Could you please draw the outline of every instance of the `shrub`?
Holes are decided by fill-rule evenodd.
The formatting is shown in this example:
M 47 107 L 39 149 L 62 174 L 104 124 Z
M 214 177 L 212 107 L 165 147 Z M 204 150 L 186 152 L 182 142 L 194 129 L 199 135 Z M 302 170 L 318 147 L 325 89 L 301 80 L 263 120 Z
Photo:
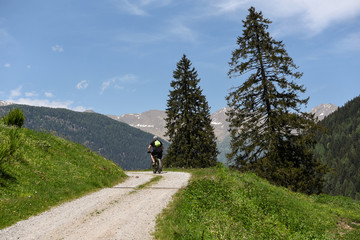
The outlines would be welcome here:
M 9 126 L 15 126 L 21 128 L 23 125 L 25 121 L 25 117 L 26 118 L 23 111 L 21 109 L 17 108 L 15 109 L 13 109 L 5 116 L 3 118 L 4 123 Z

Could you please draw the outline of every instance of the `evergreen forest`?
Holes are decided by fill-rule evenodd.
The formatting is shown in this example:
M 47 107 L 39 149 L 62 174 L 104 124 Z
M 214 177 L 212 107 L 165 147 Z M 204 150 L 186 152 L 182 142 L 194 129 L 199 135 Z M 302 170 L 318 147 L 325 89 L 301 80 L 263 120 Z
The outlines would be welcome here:
M 97 113 L 77 112 L 65 109 L 29 106 L 25 105 L 12 105 L 0 107 L 0 116 L 5 116 L 12 108 L 18 108 L 22 110 L 26 117 L 24 127 L 39 131 L 51 133 L 64 138 L 73 142 L 81 144 L 102 156 L 112 161 L 125 170 L 146 169 L 150 167 L 150 157 L 147 153 L 147 148 L 153 136 L 150 134 L 108 117 Z M 163 140 L 164 145 L 166 150 L 168 143 Z
M 326 176 L 326 180 L 323 191 L 328 194 L 335 195 L 342 195 L 354 198 L 360 201 L 360 95 L 342 106 L 337 111 L 330 115 L 320 122 L 326 129 L 325 133 L 318 135 L 317 139 L 318 143 L 315 147 L 315 153 L 318 158 L 327 163 L 331 170 L 331 172 Z

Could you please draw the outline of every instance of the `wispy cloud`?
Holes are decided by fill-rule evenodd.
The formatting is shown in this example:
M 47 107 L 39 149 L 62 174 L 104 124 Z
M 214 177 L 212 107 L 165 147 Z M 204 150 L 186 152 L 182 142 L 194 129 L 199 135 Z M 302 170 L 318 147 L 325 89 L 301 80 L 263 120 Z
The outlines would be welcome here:
M 262 11 L 265 17 L 277 22 L 278 27 L 282 28 L 283 32 L 291 33 L 300 32 L 314 35 L 320 33 L 331 26 L 333 24 L 340 23 L 360 16 L 360 0 L 344 0 L 340 1 L 336 0 L 291 0 L 273 0 L 271 1 L 265 0 L 203 0 L 204 8 L 209 16 L 216 15 L 233 15 L 237 19 L 240 12 L 247 14 L 245 11 L 251 6 L 255 7 L 257 11 Z
M 259 8 L 264 8 L 267 13 L 272 17 L 285 20 L 285 24 L 287 19 L 292 19 L 288 22 L 297 23 L 296 27 L 300 26 L 312 34 L 317 34 L 325 30 L 333 24 L 339 23 L 346 21 L 355 17 L 360 16 L 360 1 L 356 0 L 344 0 L 340 1 L 336 0 L 319 0 L 315 1 L 311 0 L 295 0 L 291 1 L 283 0 L 275 0 L 270 2 L 262 0 Z M 294 25 L 290 27 L 294 28 Z
M 211 11 L 213 15 L 214 14 L 218 15 L 221 14 L 227 14 L 230 12 L 235 12 L 242 9 L 246 9 L 249 5 L 250 0 L 207 0 L 210 5 L 211 6 L 217 10 L 215 11 Z
M 116 6 L 123 11 L 124 11 L 130 14 L 138 16 L 146 16 L 150 14 L 147 12 L 151 9 L 162 7 L 167 5 L 171 3 L 173 1 L 171 0 L 118 0 L 114 2 L 116 2 Z
M 122 0 L 119 4 L 118 6 L 122 9 L 128 12 L 133 15 L 142 16 L 143 16 L 147 15 L 146 11 L 142 9 L 142 6 L 138 5 L 135 3 L 131 3 L 127 0 Z
M 135 75 L 131 74 L 125 74 L 127 75 L 113 77 L 103 82 L 101 88 L 100 94 L 103 94 L 106 89 L 111 88 L 119 89 L 121 90 L 125 88 L 124 85 L 133 83 L 137 82 L 137 78 Z
M 190 27 L 189 28 L 190 23 L 188 23 L 184 20 L 178 18 L 178 19 L 169 20 L 167 24 L 160 29 L 156 29 L 158 31 L 150 32 L 124 33 L 120 35 L 120 33 L 116 38 L 116 40 L 122 42 L 132 45 L 147 44 L 151 44 L 161 42 L 180 42 L 178 41 L 185 42 L 194 43 L 198 42 L 199 38 L 199 32 Z
M 19 86 L 18 88 L 11 90 L 10 94 L 10 98 L 18 97 L 21 96 L 21 92 L 22 86 Z
M 64 51 L 63 47 L 59 45 L 54 45 L 56 46 L 52 46 L 52 48 L 51 48 L 53 52 L 57 52 L 60 53 L 64 52 Z
M 3 65 L 5 66 L 4 67 L 6 68 L 10 68 L 11 66 L 11 64 L 7 63 Z
M 64 108 L 71 109 L 71 107 L 70 107 L 73 103 L 73 101 L 50 101 L 47 99 L 41 99 L 23 98 L 20 98 L 16 99 L 10 99 L 7 101 L 19 104 L 22 104 L 34 106 L 39 106 L 57 108 Z
M 172 39 L 181 39 L 182 41 L 189 42 L 196 42 L 198 39 L 198 33 L 183 23 L 178 21 L 174 21 L 169 31 L 170 35 L 168 37 Z
M 336 52 L 339 53 L 343 53 L 356 52 L 360 51 L 360 31 L 358 32 L 354 32 L 347 35 L 342 38 L 339 42 L 335 43 L 335 44 L 332 49 Z
M 33 106 L 56 108 L 64 108 L 72 110 L 81 112 L 86 110 L 88 108 L 81 106 L 73 106 L 74 102 L 69 100 L 65 101 L 52 101 L 48 99 L 42 99 L 36 98 L 27 97 L 23 98 L 11 98 L 5 101 L 7 102 L 11 102 L 11 103 L 28 105 Z
M 6 29 L 0 29 L 0 45 L 6 44 L 12 40 L 13 39 Z
M 76 86 L 76 88 L 80 90 L 81 89 L 86 89 L 88 86 L 88 82 L 85 80 L 83 80 L 79 82 Z
M 25 95 L 27 97 L 32 97 L 39 96 L 39 94 L 33 91 L 34 92 L 26 92 Z
M 45 92 L 44 95 L 49 98 L 50 98 L 54 97 L 53 93 L 49 92 Z

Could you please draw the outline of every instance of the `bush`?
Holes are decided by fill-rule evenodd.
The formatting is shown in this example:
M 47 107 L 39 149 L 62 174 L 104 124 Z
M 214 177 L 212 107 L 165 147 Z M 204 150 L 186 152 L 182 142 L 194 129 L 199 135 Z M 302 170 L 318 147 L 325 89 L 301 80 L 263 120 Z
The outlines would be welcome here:
M 25 121 L 25 117 L 26 118 L 23 111 L 21 109 L 17 108 L 15 109 L 13 109 L 5 116 L 3 118 L 4 123 L 9 126 L 15 126 L 21 128 L 23 125 Z

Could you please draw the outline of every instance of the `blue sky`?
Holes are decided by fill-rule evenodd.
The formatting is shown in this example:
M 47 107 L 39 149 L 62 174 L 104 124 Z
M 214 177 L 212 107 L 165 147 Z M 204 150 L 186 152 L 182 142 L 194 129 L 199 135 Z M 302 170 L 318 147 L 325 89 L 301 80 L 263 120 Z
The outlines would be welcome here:
M 231 88 L 240 85 L 244 78 L 229 79 L 227 75 L 231 53 L 236 47 L 236 39 L 242 32 L 242 21 L 248 13 L 248 8 L 253 6 L 272 22 L 269 31 L 275 39 L 284 43 L 289 55 L 304 74 L 299 83 L 304 85 L 310 98 L 306 111 L 322 103 L 330 103 L 340 106 L 360 94 L 360 0 L 180 0 L 21 0 L 0 0 L 0 100 L 39 106 L 61 107 L 79 111 L 90 109 L 103 114 L 121 115 L 127 113 L 139 113 L 152 109 L 165 110 L 172 79 L 172 74 L 183 54 L 186 54 L 199 74 L 200 84 L 213 113 L 226 105 L 225 97 Z

